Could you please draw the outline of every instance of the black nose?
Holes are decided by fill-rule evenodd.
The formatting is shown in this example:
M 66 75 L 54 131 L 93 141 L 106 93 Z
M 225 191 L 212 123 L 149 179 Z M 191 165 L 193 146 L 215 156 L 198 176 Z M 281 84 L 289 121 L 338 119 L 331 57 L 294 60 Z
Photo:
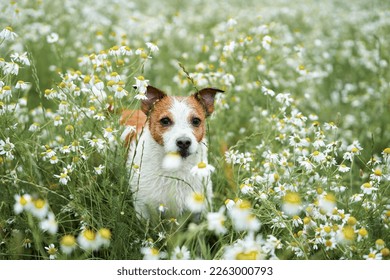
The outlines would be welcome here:
M 191 139 L 187 137 L 181 137 L 177 139 L 176 142 L 177 147 L 181 150 L 186 150 L 190 147 L 191 143 Z

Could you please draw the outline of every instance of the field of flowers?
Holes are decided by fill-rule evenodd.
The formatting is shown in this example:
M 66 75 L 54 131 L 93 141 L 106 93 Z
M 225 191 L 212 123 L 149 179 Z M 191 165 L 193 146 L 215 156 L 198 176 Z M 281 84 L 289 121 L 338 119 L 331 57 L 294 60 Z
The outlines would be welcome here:
M 390 259 L 390 60 L 390 2 L 378 0 L 331 1 L 289 0 L 261 1 L 216 1 L 66 0 L 9 0 L 0 2 L 0 176 L 0 259 Z M 199 88 L 212 86 L 226 91 L 217 98 L 216 111 L 208 123 L 209 159 L 215 169 L 212 175 L 214 195 L 213 203 L 200 213 L 187 213 L 182 217 L 160 217 L 157 224 L 137 220 L 128 183 L 134 168 L 126 167 L 126 148 L 120 137 L 123 132 L 116 109 L 137 107 L 144 92 L 134 84 L 151 84 L 173 95 L 187 95 Z

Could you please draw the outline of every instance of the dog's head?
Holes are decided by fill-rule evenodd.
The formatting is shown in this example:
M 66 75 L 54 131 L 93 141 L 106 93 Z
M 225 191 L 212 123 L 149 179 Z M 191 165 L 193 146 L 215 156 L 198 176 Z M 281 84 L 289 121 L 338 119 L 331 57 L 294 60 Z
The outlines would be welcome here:
M 147 99 L 142 100 L 142 110 L 149 118 L 149 129 L 154 140 L 163 147 L 166 153 L 180 153 L 181 157 L 185 158 L 193 154 L 198 150 L 198 146 L 205 136 L 206 128 L 206 118 L 211 115 L 214 110 L 214 105 L 215 95 L 219 92 L 223 92 L 222 90 L 211 88 L 206 88 L 199 91 L 194 94 L 187 97 L 180 97 L 168 96 L 163 91 L 148 85 L 146 93 Z

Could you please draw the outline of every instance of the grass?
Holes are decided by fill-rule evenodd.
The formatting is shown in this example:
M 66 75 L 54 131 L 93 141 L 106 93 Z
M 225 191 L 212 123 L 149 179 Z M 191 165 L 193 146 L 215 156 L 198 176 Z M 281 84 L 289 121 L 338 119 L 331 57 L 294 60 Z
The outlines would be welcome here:
M 103 1 L 23 1 L 0 4 L 2 29 L 15 32 L 18 36 L 12 39 L 3 30 L 0 42 L 0 259 L 127 259 L 160 258 L 246 259 L 257 258 L 302 259 L 388 259 L 390 210 L 389 192 L 389 151 L 390 128 L 387 120 L 390 107 L 388 37 L 390 26 L 388 18 L 389 5 L 380 1 L 354 1 L 353 6 L 337 0 L 317 4 L 310 1 L 276 1 L 271 5 L 261 1 L 248 1 L 245 7 L 238 1 L 215 2 L 199 1 L 185 2 L 173 0 L 146 6 L 142 1 L 119 1 L 109 4 Z M 215 170 L 212 176 L 215 197 L 211 208 L 195 222 L 190 212 L 174 220 L 167 216 L 154 225 L 136 218 L 128 185 L 129 171 L 125 164 L 127 151 L 119 137 L 124 128 L 119 125 L 119 116 L 106 108 L 130 108 L 139 106 L 133 85 L 140 76 L 172 95 L 188 95 L 198 88 L 211 86 L 225 90 L 216 103 L 216 112 L 208 121 L 209 159 Z M 218 227 L 224 233 L 217 233 L 208 214 L 220 210 Z M 128 94 L 123 98 L 115 97 L 115 86 L 123 88 Z M 147 46 L 148 41 L 159 47 L 157 52 Z M 19 65 L 18 72 L 11 73 L 12 63 Z M 17 81 L 24 81 L 26 88 L 18 88 Z M 66 244 L 65 236 L 77 238 Z M 67 245 L 73 251 L 66 254 Z

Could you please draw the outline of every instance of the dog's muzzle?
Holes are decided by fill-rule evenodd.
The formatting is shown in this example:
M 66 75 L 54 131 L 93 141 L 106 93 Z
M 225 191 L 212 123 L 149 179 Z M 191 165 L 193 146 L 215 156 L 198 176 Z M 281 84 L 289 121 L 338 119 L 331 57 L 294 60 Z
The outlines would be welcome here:
M 190 155 L 189 150 L 190 145 L 191 147 L 191 139 L 188 137 L 181 137 L 176 140 L 176 144 L 179 150 L 178 151 L 183 158 L 185 158 L 189 156 Z

